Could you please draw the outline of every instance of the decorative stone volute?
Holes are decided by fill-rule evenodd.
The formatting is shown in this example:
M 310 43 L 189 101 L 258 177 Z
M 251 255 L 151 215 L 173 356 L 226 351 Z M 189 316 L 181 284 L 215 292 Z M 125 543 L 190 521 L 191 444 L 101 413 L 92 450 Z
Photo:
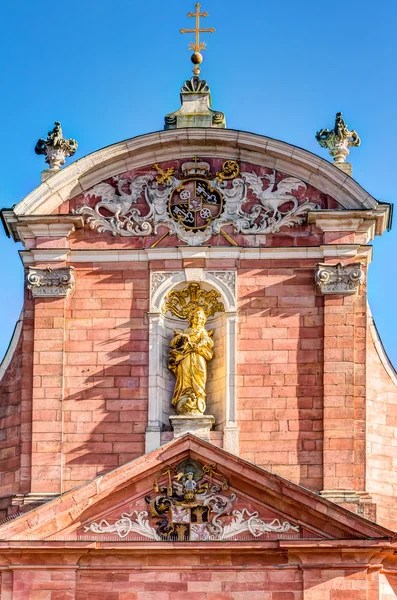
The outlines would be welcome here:
M 321 147 L 328 149 L 330 154 L 334 159 L 334 163 L 342 170 L 350 175 L 352 174 L 352 169 L 350 163 L 345 163 L 346 159 L 349 154 L 349 147 L 360 147 L 361 141 L 356 131 L 348 129 L 342 116 L 342 112 L 338 112 L 336 115 L 334 130 L 322 129 L 316 133 L 316 139 Z
M 73 274 L 73 267 L 66 267 L 55 269 L 51 267 L 44 268 L 28 267 L 26 278 L 27 282 L 27 286 L 32 292 L 33 298 L 49 298 L 54 297 L 58 298 L 67 297 L 72 289 L 74 288 L 75 280 Z
M 49 132 L 46 140 L 42 138 L 38 140 L 35 149 L 36 154 L 46 156 L 45 161 L 51 167 L 48 169 L 43 171 L 42 176 L 43 181 L 58 171 L 65 162 L 66 158 L 74 155 L 77 149 L 78 145 L 77 141 L 71 138 L 68 140 L 64 139 L 61 125 L 59 122 L 55 122 L 55 126 L 53 130 Z
M 182 105 L 179 110 L 165 116 L 165 130 L 191 127 L 220 128 L 226 128 L 226 121 L 225 116 L 222 112 L 211 110 L 211 97 L 210 88 L 206 81 L 195 76 L 190 80 L 186 80 L 181 90 L 181 101 Z
M 335 265 L 323 264 L 318 264 L 315 276 L 315 280 L 318 287 L 323 295 L 330 294 L 337 294 L 350 295 L 357 294 L 360 286 L 364 281 L 364 273 L 360 263 L 345 265 L 339 263 Z

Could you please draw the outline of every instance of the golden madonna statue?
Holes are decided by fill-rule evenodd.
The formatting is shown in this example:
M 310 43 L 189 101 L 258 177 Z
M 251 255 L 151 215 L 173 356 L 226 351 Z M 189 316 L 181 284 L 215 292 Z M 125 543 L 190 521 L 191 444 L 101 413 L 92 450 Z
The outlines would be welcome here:
M 213 358 L 213 331 L 209 332 L 204 327 L 208 317 L 202 307 L 196 307 L 190 312 L 188 319 L 189 327 L 184 330 L 174 330 L 174 337 L 170 343 L 171 349 L 169 353 L 169 369 L 175 374 L 176 382 L 172 403 L 178 414 L 203 415 L 206 408 L 206 398 L 207 362 Z

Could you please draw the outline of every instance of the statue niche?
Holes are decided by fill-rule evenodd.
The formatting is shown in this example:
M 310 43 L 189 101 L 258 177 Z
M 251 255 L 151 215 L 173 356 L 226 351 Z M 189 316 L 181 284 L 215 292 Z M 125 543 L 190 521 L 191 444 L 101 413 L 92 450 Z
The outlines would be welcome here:
M 172 349 L 169 353 L 169 369 L 174 373 L 176 380 L 172 403 L 178 414 L 204 415 L 206 407 L 207 362 L 213 358 L 213 331 L 207 332 L 204 326 L 207 318 L 202 308 L 196 308 L 189 316 L 189 328 L 182 331 L 178 329 L 174 331 L 175 335 L 170 344 Z
M 199 284 L 191 283 L 186 289 L 172 291 L 165 300 L 163 311 L 168 311 L 180 319 L 187 319 L 189 327 L 185 329 L 175 329 L 173 338 L 170 343 L 169 360 L 168 367 L 175 376 L 176 380 L 172 401 L 178 415 L 202 416 L 206 412 L 206 403 L 207 364 L 214 356 L 213 330 L 208 331 L 205 327 L 208 318 L 219 312 L 224 312 L 224 305 L 218 301 L 220 294 L 213 290 L 208 292 L 200 288 Z

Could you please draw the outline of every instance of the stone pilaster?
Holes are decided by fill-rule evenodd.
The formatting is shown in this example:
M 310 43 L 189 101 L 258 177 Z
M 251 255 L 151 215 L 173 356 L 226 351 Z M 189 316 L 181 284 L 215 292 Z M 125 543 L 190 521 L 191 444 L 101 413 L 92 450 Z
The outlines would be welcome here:
M 374 507 L 369 496 L 365 492 L 365 353 L 366 327 L 366 294 L 364 284 L 365 274 L 360 264 L 341 265 L 319 264 L 315 275 L 318 291 L 324 295 L 324 416 L 323 420 L 324 440 L 323 463 L 323 496 L 365 516 L 373 516 Z
M 32 453 L 31 476 L 31 494 L 35 504 L 48 500 L 48 496 L 62 493 L 63 464 L 62 449 L 64 422 L 63 408 L 64 386 L 66 307 L 67 297 L 74 285 L 74 280 L 71 267 L 53 268 L 36 268 L 30 267 L 27 274 L 27 285 L 34 299 L 34 349 L 32 411 Z

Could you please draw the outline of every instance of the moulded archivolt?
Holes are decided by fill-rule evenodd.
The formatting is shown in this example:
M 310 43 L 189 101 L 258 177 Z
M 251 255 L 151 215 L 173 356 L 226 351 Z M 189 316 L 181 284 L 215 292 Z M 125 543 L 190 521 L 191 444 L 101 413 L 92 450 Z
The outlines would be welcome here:
M 223 295 L 227 298 L 229 311 L 237 310 L 236 287 L 237 289 L 237 274 L 235 270 L 223 271 L 209 271 L 205 272 L 205 281 L 222 290 Z
M 236 299 L 237 276 L 235 270 L 215 271 L 208 271 L 197 269 L 187 269 L 179 271 L 164 271 L 151 273 L 150 298 L 150 313 L 161 313 L 164 300 L 168 293 L 177 285 L 181 283 L 194 281 L 198 283 L 203 282 L 214 288 L 221 294 L 225 308 L 225 312 L 235 312 L 237 304 Z
M 376 208 L 379 203 L 352 179 L 349 188 L 344 190 L 346 178 L 341 178 L 341 172 L 327 161 L 309 152 L 282 142 L 254 134 L 226 129 L 197 130 L 191 129 L 159 132 L 136 137 L 99 150 L 70 165 L 43 183 L 17 204 L 13 211 L 14 215 L 49 214 L 54 212 L 64 199 L 85 191 L 109 177 L 120 173 L 119 164 L 124 162 L 126 170 L 139 169 L 152 162 L 163 162 L 177 158 L 200 155 L 202 151 L 202 141 L 205 137 L 207 147 L 213 148 L 213 156 L 234 158 L 237 154 L 247 161 L 254 153 L 257 157 L 255 164 L 273 167 L 276 160 L 282 160 L 286 165 L 283 172 L 309 180 L 313 173 L 320 173 L 317 183 L 320 190 L 326 193 L 326 185 L 330 180 L 339 188 L 338 201 L 345 208 Z M 110 175 L 106 175 L 104 165 L 109 173 L 109 164 L 113 167 Z

